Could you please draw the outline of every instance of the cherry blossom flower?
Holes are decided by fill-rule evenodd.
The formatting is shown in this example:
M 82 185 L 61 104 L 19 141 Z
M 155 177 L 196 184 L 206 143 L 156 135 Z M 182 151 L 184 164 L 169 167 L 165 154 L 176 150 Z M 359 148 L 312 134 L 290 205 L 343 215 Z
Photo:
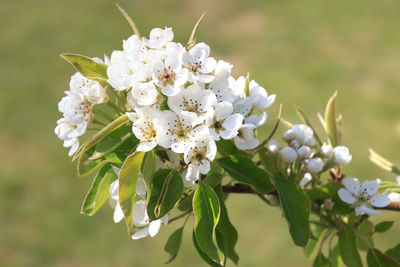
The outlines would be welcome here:
M 355 212 L 360 215 L 378 215 L 380 212 L 372 208 L 375 207 L 381 208 L 387 206 L 391 201 L 388 195 L 389 194 L 381 193 L 376 194 L 380 186 L 381 181 L 379 178 L 372 180 L 364 181 L 361 186 L 358 178 L 348 177 L 343 182 L 344 188 L 339 189 L 338 194 L 341 200 L 351 205 L 355 208 Z

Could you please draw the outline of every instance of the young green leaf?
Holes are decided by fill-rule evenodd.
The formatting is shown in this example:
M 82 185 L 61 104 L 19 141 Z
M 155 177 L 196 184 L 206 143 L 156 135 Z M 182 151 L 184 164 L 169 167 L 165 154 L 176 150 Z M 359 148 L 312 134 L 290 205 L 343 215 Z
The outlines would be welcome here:
M 182 178 L 178 172 L 174 170 L 165 169 L 161 169 L 154 173 L 152 180 L 151 189 L 151 193 L 148 204 L 147 208 L 147 212 L 150 219 L 154 220 L 158 219 L 162 217 L 175 207 L 176 204 L 182 196 L 184 187 Z
M 84 214 L 90 216 L 94 215 L 106 201 L 110 194 L 109 189 L 112 182 L 117 179 L 117 176 L 111 168 L 111 164 L 107 164 L 103 166 L 95 177 L 85 197 L 81 210 L 81 214 Z
M 116 4 L 116 5 L 119 10 L 124 17 L 127 21 L 128 23 L 131 27 L 135 34 L 138 38 L 140 40 L 141 40 L 141 36 L 137 27 L 133 20 L 123 8 L 117 3 Z
M 385 170 L 393 173 L 397 175 L 400 175 L 400 168 L 396 166 L 391 162 L 380 155 L 373 150 L 371 149 L 369 149 L 369 157 L 370 161 L 377 165 L 379 167 Z
M 367 258 L 368 267 L 391 267 L 400 266 L 399 262 L 397 260 L 386 254 L 385 254 L 378 250 L 373 248 L 368 249 Z
M 374 231 L 377 232 L 385 232 L 391 228 L 393 226 L 394 222 L 395 221 L 384 221 L 382 222 L 381 222 L 375 225 L 375 227 Z
M 193 29 L 187 44 L 186 46 L 186 50 L 188 50 L 195 45 L 196 41 L 195 35 L 198 27 L 200 23 L 205 15 L 205 13 L 203 13 L 198 20 L 195 25 Z
M 388 255 L 395 259 L 399 262 L 400 262 L 400 242 L 399 244 L 392 248 L 387 250 L 386 253 Z
M 147 189 L 148 193 L 152 192 L 151 191 L 152 178 L 155 171 L 155 153 L 152 149 L 151 151 L 147 152 L 144 158 L 144 160 L 141 169 L 142 174 L 143 174 Z M 149 196 L 150 198 L 150 193 Z
M 193 198 L 193 208 L 196 220 L 194 230 L 196 239 L 199 246 L 202 251 L 211 259 L 217 264 L 224 265 L 224 257 L 223 253 L 219 250 L 217 246 L 216 233 L 216 227 L 220 218 L 220 206 L 218 198 L 214 190 L 207 185 L 202 182 L 199 182 Z
M 177 255 L 181 244 L 183 232 L 183 227 L 182 227 L 173 232 L 168 239 L 166 244 L 164 248 L 165 251 L 170 254 L 170 255 L 169 259 L 164 263 L 167 264 L 175 259 Z
M 338 267 L 342 266 L 343 261 L 340 254 L 340 249 L 338 243 L 331 251 L 330 258 L 331 262 L 331 266 L 329 267 Z
M 102 63 L 98 63 L 96 62 L 92 59 L 88 57 L 77 54 L 67 53 L 65 53 L 60 55 L 61 57 L 73 65 L 76 70 L 86 77 L 90 79 L 97 80 L 104 80 L 104 81 L 108 79 L 107 74 L 107 65 Z
M 339 235 L 339 245 L 341 256 L 343 260 L 344 263 L 348 266 L 361 267 L 363 266 L 361 260 L 356 244 L 356 235 L 351 227 L 352 226 L 346 225 L 348 224 L 343 224 L 343 229 L 341 233 Z
M 329 267 L 330 263 L 328 259 L 324 256 L 322 252 L 320 252 L 316 257 L 314 260 L 313 265 L 313 267 Z
M 95 170 L 101 165 L 102 165 L 103 161 L 102 159 L 90 160 L 88 154 L 86 153 L 84 153 L 79 156 L 77 164 L 77 170 L 78 174 L 80 177 L 84 177 L 90 174 Z
M 124 114 L 119 117 L 115 120 L 106 126 L 90 138 L 84 143 L 81 146 L 78 150 L 73 157 L 73 161 L 74 160 L 80 156 L 93 146 L 95 145 L 105 137 L 111 133 L 113 131 L 117 129 L 129 121 L 130 121 L 127 115 Z
M 340 141 L 340 134 L 339 125 L 337 120 L 336 105 L 337 92 L 335 92 L 335 93 L 329 100 L 326 107 L 325 112 L 325 122 L 327 134 L 328 136 L 332 146 L 336 146 L 339 145 Z
M 126 223 L 128 227 L 129 233 L 132 233 L 133 227 L 133 221 L 132 216 L 133 208 L 135 200 L 136 192 L 136 185 L 144 155 L 144 152 L 136 151 L 129 155 L 126 159 L 121 168 L 121 170 L 118 178 L 119 182 L 119 203 L 123 211 Z
M 310 234 L 310 225 L 309 221 L 310 211 L 310 202 L 308 197 L 304 190 L 298 185 L 292 182 L 279 177 L 274 177 L 274 182 L 279 195 L 284 214 L 288 222 L 291 236 L 295 244 L 299 246 L 305 246 L 309 240 Z
M 237 266 L 239 258 L 237 254 L 234 249 L 238 239 L 238 234 L 236 230 L 230 221 L 228 215 L 226 207 L 224 202 L 224 198 L 221 185 L 219 185 L 214 189 L 217 195 L 219 200 L 221 212 L 220 213 L 220 218 L 218 223 L 216 229 L 223 237 L 223 247 L 220 246 L 220 248 L 224 253 L 227 258 L 230 258 Z M 218 240 L 218 235 L 217 238 Z
M 316 238 L 314 239 L 310 239 L 307 243 L 304 250 L 307 257 L 311 259 L 311 258 L 315 257 L 316 251 L 317 253 L 317 247 L 318 249 L 320 242 L 321 244 L 322 239 L 321 237 L 325 234 L 327 230 L 321 227 L 317 226 L 315 226 L 312 231 L 312 235 Z
M 230 155 L 232 156 L 223 157 L 217 160 L 221 167 L 234 179 L 238 181 L 249 185 L 253 187 L 259 193 L 263 194 L 271 192 L 274 188 L 270 181 L 270 178 L 267 172 L 260 168 L 255 165 L 252 160 L 245 156 L 241 155 Z
M 132 138 L 132 131 L 130 127 L 126 126 L 127 127 L 123 126 L 111 132 L 100 141 L 97 143 L 96 148 L 94 154 L 89 158 L 92 159 L 96 159 L 101 157 L 108 153 L 109 153 L 115 150 L 129 138 Z M 136 145 L 139 141 L 135 138 L 136 142 L 132 147 Z
M 196 239 L 195 231 L 193 231 L 192 235 L 192 239 L 194 246 L 196 250 L 204 261 L 212 267 L 217 267 L 224 266 L 219 264 L 218 264 L 213 261 L 200 247 L 197 240 Z

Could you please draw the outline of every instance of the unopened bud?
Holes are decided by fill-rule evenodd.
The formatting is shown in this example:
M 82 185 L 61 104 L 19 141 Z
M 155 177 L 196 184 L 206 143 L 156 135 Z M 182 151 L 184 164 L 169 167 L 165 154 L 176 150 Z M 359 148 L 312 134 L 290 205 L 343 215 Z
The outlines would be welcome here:
M 352 158 L 352 154 L 351 156 L 350 153 L 347 147 L 343 146 L 338 146 L 334 148 L 334 152 L 335 162 L 339 165 L 346 165 L 350 163 Z
M 325 208 L 328 210 L 332 210 L 333 207 L 335 203 L 334 203 L 332 199 L 328 198 L 330 199 L 326 199 L 324 203 Z
M 275 154 L 279 151 L 280 145 L 278 141 L 276 140 L 272 140 L 268 143 L 267 147 L 269 151 L 273 154 Z
M 300 188 L 301 186 L 302 188 L 312 180 L 312 177 L 310 173 L 305 173 L 303 178 L 302 179 L 299 184 Z
M 312 151 L 310 147 L 305 145 L 304 145 L 300 147 L 297 152 L 298 152 L 299 157 L 305 159 L 311 158 L 310 157 L 312 153 Z
M 312 172 L 317 173 L 321 171 L 322 171 L 324 165 L 323 161 L 319 158 L 314 158 L 309 160 L 306 166 L 307 169 Z
M 298 156 L 296 150 L 288 146 L 285 146 L 281 151 L 281 156 L 283 161 L 287 163 L 289 163 L 294 162 L 297 158 Z
M 282 136 L 283 140 L 287 141 L 288 142 L 292 141 L 296 137 L 294 131 L 292 129 L 288 129 L 290 130 L 285 131 Z
M 313 147 L 317 146 L 317 142 L 315 138 L 311 136 L 306 136 L 304 139 L 304 144 L 309 146 L 312 147 Z
M 300 146 L 300 142 L 296 139 L 295 139 L 291 141 L 290 146 L 296 149 L 298 149 Z
M 323 145 L 320 150 L 320 154 L 324 157 L 327 158 L 331 158 L 333 154 L 333 149 L 331 145 Z

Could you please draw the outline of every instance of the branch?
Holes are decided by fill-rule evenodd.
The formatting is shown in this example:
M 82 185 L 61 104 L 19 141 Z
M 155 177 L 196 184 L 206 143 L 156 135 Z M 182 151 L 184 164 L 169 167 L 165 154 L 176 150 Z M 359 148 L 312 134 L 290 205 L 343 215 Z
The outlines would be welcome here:
M 260 198 L 260 194 L 255 191 L 249 185 L 237 183 L 232 186 L 228 185 L 222 186 L 222 190 L 224 193 L 228 193 L 251 194 L 255 194 L 259 196 Z M 382 210 L 387 210 L 396 211 L 400 212 L 400 202 L 391 202 L 388 206 L 381 208 L 376 208 Z M 269 194 L 273 194 L 277 195 L 276 192 L 272 192 Z

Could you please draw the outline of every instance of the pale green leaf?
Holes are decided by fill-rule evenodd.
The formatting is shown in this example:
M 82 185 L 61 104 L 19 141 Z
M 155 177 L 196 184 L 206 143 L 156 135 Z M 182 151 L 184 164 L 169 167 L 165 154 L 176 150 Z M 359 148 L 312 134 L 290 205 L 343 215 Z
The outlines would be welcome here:
M 340 134 L 339 125 L 337 120 L 336 105 L 337 92 L 335 92 L 335 93 L 329 100 L 326 107 L 325 112 L 325 116 L 324 116 L 327 134 L 329 138 L 331 145 L 335 147 L 335 146 L 339 145 L 340 141 Z
M 343 228 L 341 233 L 339 235 L 339 245 L 341 256 L 343 260 L 343 261 L 347 266 L 356 267 L 361 267 L 363 266 L 361 260 L 356 244 L 356 235 L 351 227 L 352 226 L 346 225 L 348 224 L 343 224 Z
M 107 74 L 107 65 L 102 63 L 98 63 L 96 62 L 92 59 L 88 57 L 77 54 L 67 53 L 65 53 L 60 55 L 61 57 L 73 65 L 76 70 L 86 77 L 90 79 L 97 80 L 102 80 L 106 81 L 108 79 Z

